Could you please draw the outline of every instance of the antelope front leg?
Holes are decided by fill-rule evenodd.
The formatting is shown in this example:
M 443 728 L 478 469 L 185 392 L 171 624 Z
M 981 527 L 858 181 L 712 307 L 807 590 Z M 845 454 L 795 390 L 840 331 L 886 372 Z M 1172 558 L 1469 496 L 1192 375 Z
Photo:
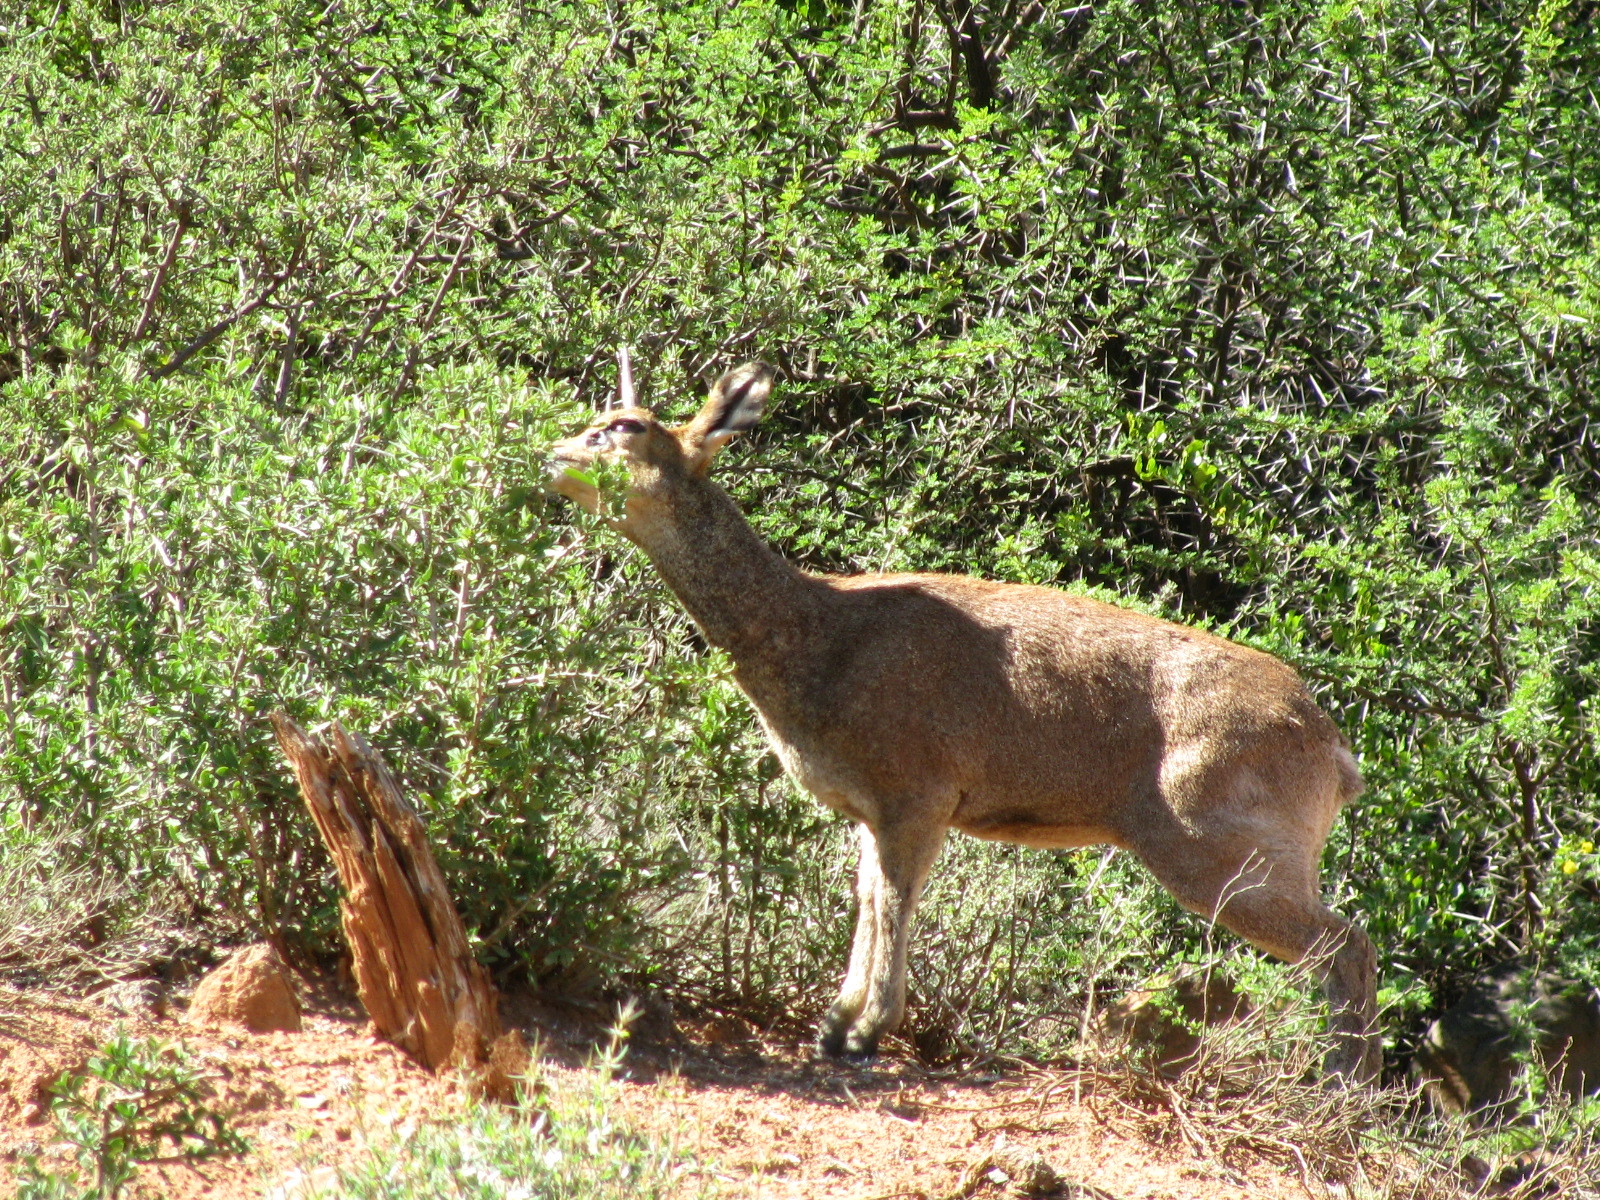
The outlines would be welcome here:
M 840 996 L 824 1021 L 819 1045 L 827 1055 L 864 1060 L 876 1054 L 881 1035 L 893 1030 L 903 1018 L 906 993 L 906 960 L 910 926 L 926 877 L 943 844 L 945 829 L 939 825 L 919 827 L 911 822 L 875 832 L 862 825 L 860 833 L 861 861 L 858 873 L 858 925 L 849 966 Z
M 848 967 L 839 995 L 822 1021 L 819 1036 L 819 1049 L 826 1056 L 838 1058 L 846 1053 L 846 1035 L 865 1006 L 878 935 L 877 913 L 879 906 L 876 898 L 880 877 L 876 839 L 867 825 L 857 826 L 859 857 L 856 890 L 858 907 L 856 927 Z

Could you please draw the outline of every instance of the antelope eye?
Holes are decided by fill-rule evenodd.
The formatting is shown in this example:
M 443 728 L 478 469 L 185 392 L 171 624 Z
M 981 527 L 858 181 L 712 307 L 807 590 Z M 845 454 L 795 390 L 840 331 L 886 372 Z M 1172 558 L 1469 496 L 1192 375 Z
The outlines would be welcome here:
M 646 426 L 638 420 L 629 418 L 620 418 L 607 426 L 607 432 L 637 434 L 646 432 Z

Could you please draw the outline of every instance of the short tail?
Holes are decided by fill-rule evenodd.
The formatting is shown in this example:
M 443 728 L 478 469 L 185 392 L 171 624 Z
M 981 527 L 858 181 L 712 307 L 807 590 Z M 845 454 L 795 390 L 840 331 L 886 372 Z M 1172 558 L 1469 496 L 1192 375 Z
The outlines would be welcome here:
M 1338 773 L 1341 805 L 1347 805 L 1365 792 L 1366 787 L 1355 759 L 1348 745 L 1342 739 L 1335 751 L 1335 760 Z

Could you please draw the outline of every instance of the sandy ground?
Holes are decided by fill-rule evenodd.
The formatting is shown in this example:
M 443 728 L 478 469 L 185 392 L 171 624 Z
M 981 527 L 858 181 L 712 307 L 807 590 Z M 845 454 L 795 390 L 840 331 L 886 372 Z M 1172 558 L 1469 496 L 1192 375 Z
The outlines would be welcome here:
M 1017 1177 L 1042 1158 L 1065 1185 L 1057 1195 L 1130 1200 L 1230 1200 L 1327 1195 L 1326 1189 L 1278 1163 L 1207 1162 L 1166 1118 L 1093 1093 L 1069 1076 L 978 1074 L 941 1078 L 893 1056 L 869 1070 L 813 1063 L 806 1048 L 769 1037 L 733 1018 L 671 1020 L 660 1016 L 640 1024 L 615 1090 L 618 1108 L 635 1128 L 672 1141 L 704 1166 L 700 1177 L 723 1195 L 764 1200 L 837 1196 L 843 1200 L 931 1200 L 1016 1194 Z M 213 1073 L 217 1099 L 253 1147 L 243 1158 L 145 1166 L 133 1193 L 170 1198 L 281 1195 L 296 1173 L 352 1162 L 402 1123 L 448 1119 L 463 1101 L 453 1080 L 434 1078 L 370 1034 L 356 1008 L 323 990 L 308 1000 L 303 1032 L 254 1035 L 233 1028 L 196 1028 L 177 1009 L 166 1011 L 0 989 L 0 1197 L 15 1194 L 14 1166 L 30 1153 L 52 1153 L 47 1088 L 63 1071 L 76 1069 L 118 1029 L 182 1042 Z M 507 1018 L 542 1046 L 540 1067 L 550 1087 L 586 1087 L 584 1058 L 604 1036 L 606 1013 L 528 1002 L 508 1005 Z
M 251 1034 L 239 1029 L 198 1029 L 172 1016 L 119 1012 L 105 1005 L 40 994 L 0 992 L 0 1197 L 15 1193 L 14 1166 L 30 1153 L 52 1153 L 53 1126 L 48 1116 L 49 1086 L 65 1071 L 75 1071 L 119 1029 L 135 1037 L 153 1036 L 183 1044 L 214 1079 L 215 1101 L 252 1144 L 248 1156 L 195 1163 L 151 1164 L 141 1168 L 134 1184 L 139 1193 L 173 1198 L 257 1196 L 292 1170 L 322 1161 L 344 1162 L 361 1152 L 364 1140 L 398 1122 L 438 1113 L 440 1104 L 452 1102 L 453 1084 L 430 1077 L 393 1047 L 366 1036 L 365 1021 L 348 1012 L 308 1011 L 302 1033 Z

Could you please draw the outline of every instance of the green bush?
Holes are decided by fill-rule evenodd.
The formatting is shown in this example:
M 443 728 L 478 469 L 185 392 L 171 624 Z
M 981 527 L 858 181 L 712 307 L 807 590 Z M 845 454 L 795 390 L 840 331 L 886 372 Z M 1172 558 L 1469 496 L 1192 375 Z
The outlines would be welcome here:
M 246 1152 L 247 1144 L 223 1115 L 205 1103 L 202 1077 L 182 1049 L 150 1038 L 141 1043 L 119 1033 L 88 1061 L 82 1074 L 64 1074 L 53 1087 L 51 1111 L 58 1135 L 71 1148 L 78 1167 L 58 1172 L 42 1169 L 36 1159 L 26 1160 L 16 1173 L 19 1200 L 113 1200 L 134 1176 L 138 1165 L 170 1154 L 195 1159 Z
M 1357 745 L 1370 786 L 1329 850 L 1329 890 L 1374 932 L 1393 1003 L 1414 1010 L 1447 996 L 1484 963 L 1521 954 L 1600 981 L 1597 810 L 1595 321 L 1600 320 L 1600 128 L 1589 96 L 1600 40 L 1589 4 L 1392 7 L 1384 4 L 969 6 L 805 2 L 545 7 L 209 0 L 185 4 L 26 3 L 0 34 L 0 389 L 0 827 L 66 819 L 136 880 L 171 878 L 196 912 L 327 944 L 331 882 L 259 719 L 273 705 L 366 730 L 422 798 L 467 917 L 497 962 L 542 976 L 665 979 L 727 1003 L 814 1008 L 841 964 L 849 903 L 842 830 L 776 780 L 745 703 L 634 554 L 542 498 L 540 448 L 614 391 L 614 346 L 630 345 L 642 395 L 676 414 L 731 360 L 764 355 L 786 373 L 775 416 L 723 472 L 760 531 L 805 566 L 940 569 L 1086 587 L 1263 646 L 1300 666 Z M 937 878 L 914 980 L 943 1037 L 978 1046 L 1072 996 L 1099 913 L 1073 909 L 1099 857 L 961 846 Z M 1136 951 L 1093 955 L 1118 982 L 1200 934 L 1142 886 L 1151 937 Z M 1006 924 L 1010 895 L 1029 898 L 1026 927 Z

